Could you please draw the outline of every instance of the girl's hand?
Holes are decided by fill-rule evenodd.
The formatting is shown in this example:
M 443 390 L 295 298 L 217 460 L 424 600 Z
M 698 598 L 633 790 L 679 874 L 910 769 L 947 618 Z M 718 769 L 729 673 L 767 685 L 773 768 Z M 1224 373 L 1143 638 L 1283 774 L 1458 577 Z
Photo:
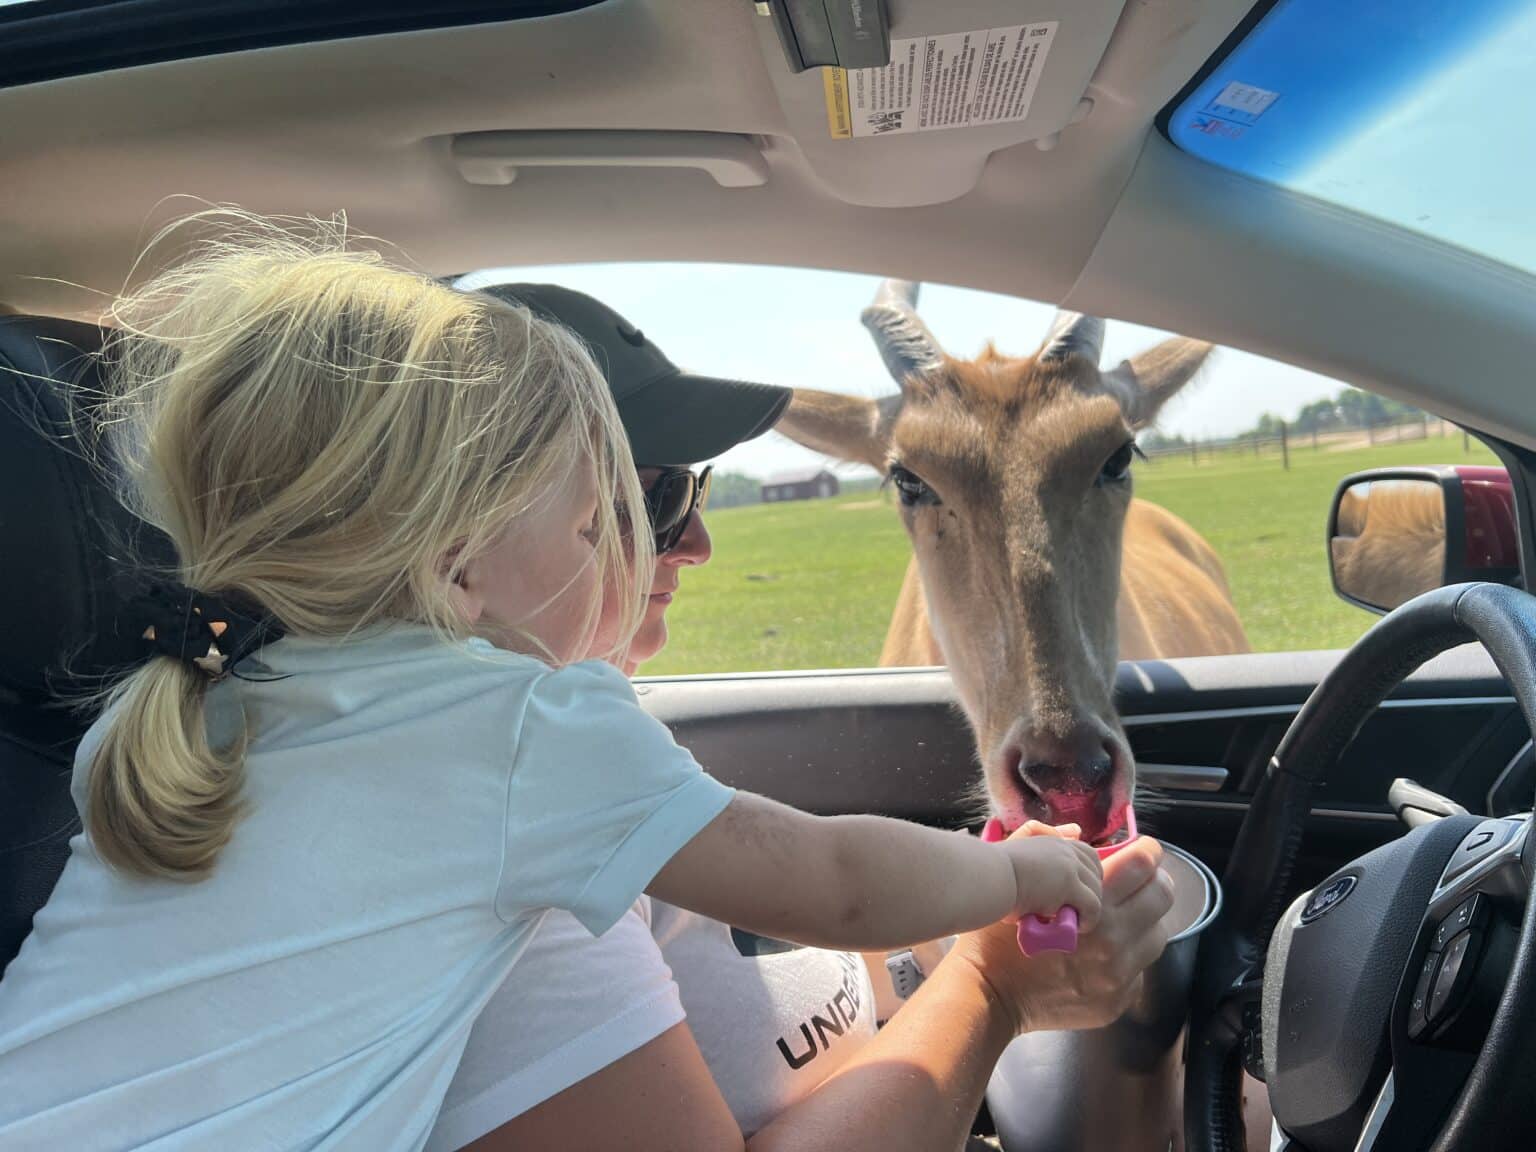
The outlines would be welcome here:
M 1102 913 L 1096 930 L 1081 936 L 1075 954 L 1047 953 L 1031 958 L 1020 953 L 1013 924 L 1004 923 L 961 936 L 944 963 L 965 965 L 982 980 L 1017 1032 L 1093 1028 L 1108 1024 L 1125 1012 L 1138 988 L 1142 972 L 1161 955 L 1169 936 L 1161 921 L 1173 904 L 1173 882 L 1159 867 L 1162 851 L 1156 841 L 1144 836 L 1103 862 Z M 1038 841 L 1055 838 L 1024 827 L 1015 836 Z
M 1091 933 L 1100 920 L 1102 880 L 1102 868 L 1096 853 L 1090 846 L 1065 833 L 1032 822 L 1016 832 L 1014 838 L 997 846 L 1008 853 L 1014 868 L 1017 898 L 1012 914 L 1015 919 L 1033 914 L 1051 918 L 1067 904 L 1077 910 L 1081 933 Z

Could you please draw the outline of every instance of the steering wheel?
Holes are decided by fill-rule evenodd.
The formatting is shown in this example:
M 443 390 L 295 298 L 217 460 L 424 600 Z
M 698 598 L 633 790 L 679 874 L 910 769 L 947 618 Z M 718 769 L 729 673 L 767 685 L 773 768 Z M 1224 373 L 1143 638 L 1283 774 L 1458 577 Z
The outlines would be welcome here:
M 1536 1148 L 1536 920 L 1527 901 L 1536 854 L 1531 817 L 1496 820 L 1458 814 L 1422 826 L 1350 863 L 1309 893 L 1283 906 L 1314 793 L 1369 715 L 1406 676 L 1438 653 L 1475 639 L 1486 648 L 1510 686 L 1528 727 L 1536 733 L 1536 597 L 1505 585 L 1465 584 L 1435 590 L 1400 606 L 1363 636 L 1312 693 L 1280 743 L 1238 834 L 1225 878 L 1225 914 L 1203 934 L 1195 969 L 1185 1089 L 1185 1143 L 1192 1152 L 1234 1152 L 1244 1147 L 1240 1100 L 1241 1070 L 1264 1073 L 1275 1118 L 1295 1148 L 1313 1152 L 1380 1152 L 1432 1148 L 1434 1152 Z

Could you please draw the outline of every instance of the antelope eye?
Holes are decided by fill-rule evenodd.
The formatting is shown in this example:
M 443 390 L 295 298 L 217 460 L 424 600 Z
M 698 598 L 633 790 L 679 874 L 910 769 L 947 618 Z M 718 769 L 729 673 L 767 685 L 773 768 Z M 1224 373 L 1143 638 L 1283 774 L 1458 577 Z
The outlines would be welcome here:
M 1105 461 L 1095 481 L 1096 485 L 1123 483 L 1128 480 L 1135 447 L 1133 440 L 1123 445 Z
M 898 492 L 901 503 L 904 507 L 927 506 L 938 506 L 942 502 L 932 488 L 914 473 L 900 465 L 893 465 L 890 471 L 890 478 Z

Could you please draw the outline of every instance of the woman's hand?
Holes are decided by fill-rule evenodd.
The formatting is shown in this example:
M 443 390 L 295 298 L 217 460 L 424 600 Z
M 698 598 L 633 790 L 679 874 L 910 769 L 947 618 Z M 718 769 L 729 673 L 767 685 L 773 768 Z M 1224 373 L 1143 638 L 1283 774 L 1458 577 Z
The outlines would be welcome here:
M 1144 836 L 1103 861 L 1103 910 L 1096 929 L 1080 936 L 1075 954 L 1046 953 L 1026 958 L 1019 950 L 1015 926 L 1005 923 L 962 936 L 945 963 L 969 965 L 986 984 L 1002 1009 L 1012 1020 L 1016 1032 L 1094 1028 L 1110 1023 L 1125 1011 L 1139 986 L 1141 973 L 1161 955 L 1169 936 L 1160 921 L 1173 905 L 1173 880 L 1159 866 L 1163 849 L 1156 841 Z M 1043 825 L 1027 824 L 1014 835 L 1062 834 Z

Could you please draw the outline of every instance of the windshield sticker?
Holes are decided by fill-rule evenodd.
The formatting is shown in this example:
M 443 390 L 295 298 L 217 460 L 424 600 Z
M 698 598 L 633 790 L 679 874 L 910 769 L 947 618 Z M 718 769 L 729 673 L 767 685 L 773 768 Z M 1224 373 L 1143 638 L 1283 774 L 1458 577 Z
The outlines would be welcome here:
M 1230 140 L 1239 139 L 1246 130 L 1245 126 L 1229 122 L 1213 116 L 1198 115 L 1193 117 L 1190 126 L 1193 131 Z
M 848 70 L 825 68 L 824 85 L 831 136 L 843 139 L 1021 121 L 1026 119 L 1057 27 L 1056 21 L 891 41 L 891 64 L 882 68 Z
M 1201 110 L 1225 120 L 1244 125 L 1254 124 L 1279 98 L 1278 93 L 1247 84 L 1231 82 Z

